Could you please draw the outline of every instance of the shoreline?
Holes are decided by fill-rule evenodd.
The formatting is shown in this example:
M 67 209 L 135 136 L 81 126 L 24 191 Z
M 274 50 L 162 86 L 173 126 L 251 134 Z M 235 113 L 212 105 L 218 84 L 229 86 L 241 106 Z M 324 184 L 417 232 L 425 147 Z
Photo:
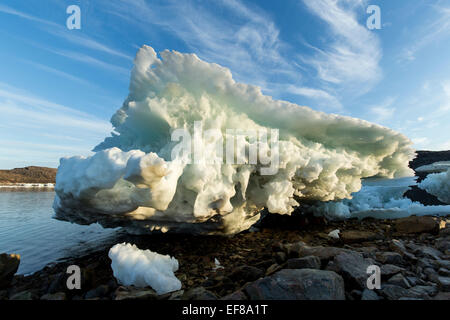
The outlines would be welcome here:
M 84 256 L 71 258 L 48 266 L 28 276 L 15 275 L 9 288 L 0 292 L 0 299 L 21 299 L 106 300 L 141 299 L 155 300 L 170 299 L 196 300 L 211 299 L 283 299 L 273 296 L 276 288 L 269 289 L 273 284 L 274 277 L 293 272 L 311 273 L 312 277 L 320 277 L 324 274 L 344 279 L 345 300 L 385 299 L 389 300 L 406 299 L 450 299 L 450 217 L 411 217 L 394 220 L 354 219 L 338 222 L 328 221 L 323 218 L 305 217 L 303 221 L 274 228 L 261 227 L 229 237 L 176 235 L 158 235 L 140 236 L 124 235 L 117 241 L 134 243 L 141 249 L 147 249 L 175 257 L 180 262 L 180 268 L 175 274 L 182 283 L 182 290 L 159 296 L 150 287 L 140 288 L 119 285 L 113 276 L 108 255 L 109 247 L 91 252 Z M 361 284 L 361 277 L 367 278 L 366 269 L 367 263 L 381 266 L 382 289 L 368 292 Z M 82 283 L 80 290 L 68 290 L 65 285 L 67 279 L 66 268 L 73 263 L 81 267 Z M 340 239 L 328 237 L 329 232 L 340 229 Z M 215 259 L 220 262 L 220 268 L 216 268 Z M 318 288 L 326 293 L 329 288 Z

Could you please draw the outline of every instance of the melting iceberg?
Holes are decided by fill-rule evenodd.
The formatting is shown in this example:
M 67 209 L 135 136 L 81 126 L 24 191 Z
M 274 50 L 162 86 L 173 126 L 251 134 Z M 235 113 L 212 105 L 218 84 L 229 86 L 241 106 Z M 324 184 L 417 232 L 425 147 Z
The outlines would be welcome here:
M 140 250 L 137 246 L 126 243 L 117 244 L 110 249 L 108 256 L 112 261 L 111 265 L 114 276 L 120 284 L 127 285 L 133 285 L 137 287 L 143 287 L 150 286 L 159 294 L 163 294 L 181 289 L 181 282 L 174 274 L 178 269 L 179 265 L 176 259 L 167 255 L 163 255 L 147 250 Z
M 94 149 L 96 153 L 90 157 L 74 157 L 61 159 L 56 179 L 54 206 L 57 218 L 84 224 L 97 222 L 107 227 L 125 226 L 130 232 L 144 233 L 156 230 L 211 234 L 231 234 L 247 229 L 258 220 L 261 209 L 267 208 L 270 213 L 289 214 L 302 202 L 346 199 L 361 189 L 361 178 L 373 177 L 396 178 L 413 175 L 407 164 L 414 156 L 410 140 L 403 135 L 387 128 L 358 119 L 315 111 L 311 108 L 273 99 L 263 94 L 258 87 L 235 82 L 229 70 L 216 64 L 202 61 L 195 55 L 166 50 L 158 55 L 150 46 L 143 46 L 137 54 L 131 76 L 129 95 L 121 107 L 111 119 L 115 131 Z M 222 137 L 229 137 L 229 131 L 239 135 L 240 130 L 257 132 L 274 131 L 270 139 L 253 139 L 249 136 L 228 140 L 233 150 L 231 161 L 214 161 L 223 158 Z M 196 154 L 196 162 L 188 152 L 173 152 L 179 145 L 180 137 L 174 139 L 174 132 L 180 129 L 194 133 L 189 143 Z M 199 126 L 203 131 L 214 130 L 222 135 L 194 134 Z M 252 152 L 256 147 L 260 161 L 253 162 Z
M 450 214 L 450 206 L 443 205 L 431 206 L 425 206 L 418 202 L 413 201 L 408 198 L 404 197 L 405 192 L 409 190 L 411 186 L 417 185 L 416 181 L 416 177 L 404 177 L 406 178 L 388 179 L 381 179 L 371 178 L 363 180 L 363 186 L 360 191 L 352 194 L 352 199 L 346 199 L 339 201 L 334 201 L 319 203 L 312 206 L 307 209 L 318 215 L 323 215 L 331 219 L 342 219 L 355 217 L 360 219 L 370 217 L 381 219 L 393 219 L 405 217 L 412 215 L 420 216 L 423 215 L 441 215 L 445 216 Z
M 450 163 L 446 162 L 444 166 L 442 163 L 434 164 L 434 168 L 438 173 L 433 173 L 428 175 L 419 185 L 420 188 L 437 197 L 441 202 L 450 204 Z M 449 170 L 440 172 L 443 167 Z

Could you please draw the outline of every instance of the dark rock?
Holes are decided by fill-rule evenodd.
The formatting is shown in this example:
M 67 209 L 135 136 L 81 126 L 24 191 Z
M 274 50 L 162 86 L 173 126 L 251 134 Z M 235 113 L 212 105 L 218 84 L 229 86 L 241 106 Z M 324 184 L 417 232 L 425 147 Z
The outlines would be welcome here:
M 377 254 L 376 255 L 376 259 L 383 264 L 387 264 L 402 265 L 404 261 L 403 260 L 402 255 L 396 252 L 381 252 Z
M 411 288 L 411 286 L 406 278 L 400 273 L 397 274 L 388 279 L 387 283 L 390 284 L 399 286 L 404 288 L 407 289 Z
M 405 246 L 401 240 L 394 239 L 392 239 L 389 245 L 391 250 L 392 250 L 400 254 L 404 257 L 412 261 L 417 261 L 417 259 L 413 254 L 408 252 Z
M 380 267 L 381 277 L 383 278 L 387 278 L 392 276 L 396 274 L 405 270 L 404 268 L 397 266 L 389 264 L 385 264 L 387 265 L 383 265 Z
M 3 288 L 7 288 L 10 284 L 12 280 L 14 275 L 17 271 L 20 263 L 20 255 L 14 254 L 9 254 L 3 253 L 1 254 L 0 255 L 0 289 Z
M 182 300 L 217 300 L 218 298 L 215 294 L 210 291 L 207 290 L 203 287 L 198 287 L 190 289 L 183 295 Z
M 50 294 L 46 294 L 42 296 L 41 296 L 40 300 L 56 300 L 60 301 L 62 300 L 66 300 L 66 293 L 62 292 L 56 292 L 58 293 Z
M 415 286 L 408 290 L 409 294 L 413 296 L 426 299 L 430 296 L 434 296 L 438 291 L 438 289 L 436 285 L 417 285 L 419 286 Z
M 285 262 L 287 258 L 287 256 L 285 252 L 276 252 L 274 256 L 275 256 L 275 259 L 278 264 L 281 264 Z
M 437 280 L 438 280 L 438 284 L 441 290 L 445 292 L 450 292 L 450 277 L 439 276 Z
M 434 297 L 433 300 L 444 300 L 449 301 L 450 299 L 450 292 L 441 292 L 437 293 Z
M 348 252 L 352 250 L 334 247 L 313 246 L 309 246 L 302 242 L 298 242 L 296 243 L 288 244 L 284 246 L 289 258 L 299 258 L 309 256 L 315 256 L 319 257 L 323 261 L 327 261 L 333 258 L 337 255 L 343 252 Z
M 232 293 L 221 298 L 220 300 L 247 300 L 247 298 L 243 291 L 239 290 L 237 291 Z
M 380 300 L 380 298 L 376 293 L 375 291 L 367 289 L 363 289 L 365 290 L 362 292 L 361 300 Z
M 372 264 L 369 260 L 364 258 L 361 254 L 353 251 L 348 252 L 344 252 L 337 255 L 334 259 L 332 267 L 330 269 L 342 275 L 347 282 L 353 287 L 357 287 L 361 289 L 365 289 L 368 277 L 367 270 L 368 266 Z
M 158 296 L 156 292 L 153 290 L 149 288 L 138 288 L 131 286 L 119 286 L 115 292 L 114 294 L 115 300 L 157 300 Z
M 244 289 L 248 297 L 252 300 L 345 300 L 344 282 L 341 276 L 331 271 L 318 270 L 312 269 L 284 269 L 271 276 L 260 279 L 245 286 Z
M 383 238 L 380 236 L 373 232 L 367 231 L 351 230 L 347 230 L 349 231 L 344 231 L 340 233 L 340 237 L 344 243 L 355 243 L 369 241 L 377 240 Z
M 235 268 L 230 275 L 229 278 L 235 281 L 241 281 L 248 282 L 256 280 L 259 278 L 264 276 L 264 271 L 258 268 L 246 265 L 242 265 Z
M 439 275 L 447 277 L 450 277 L 450 270 L 449 270 L 445 268 L 441 267 L 438 271 Z
M 282 269 L 282 267 L 281 266 L 277 264 L 274 264 L 272 265 L 268 268 L 267 269 L 265 275 L 268 276 L 269 276 Z
M 420 233 L 424 233 L 424 232 L 436 234 L 439 232 L 439 223 L 431 217 L 427 216 L 412 216 L 408 217 L 395 220 L 395 227 L 397 232 L 405 234 Z
M 94 298 L 103 297 L 107 295 L 109 291 L 109 286 L 107 285 L 101 285 L 96 288 L 88 291 L 85 295 L 85 299 L 90 299 Z
M 30 291 L 26 290 L 27 291 L 23 291 L 16 293 L 9 297 L 10 300 L 35 300 L 39 299 L 39 297 L 35 291 L 31 290 Z
M 306 269 L 304 268 L 313 269 L 320 269 L 321 265 L 321 262 L 319 258 L 315 256 L 305 256 L 307 257 L 299 258 L 293 258 L 288 260 L 286 264 L 286 268 L 289 269 Z
M 406 289 L 402 287 L 396 285 L 388 284 L 384 284 L 381 289 L 380 292 L 386 299 L 391 300 L 399 300 L 399 299 L 404 297 L 411 298 L 419 298 L 414 294 L 413 294 Z

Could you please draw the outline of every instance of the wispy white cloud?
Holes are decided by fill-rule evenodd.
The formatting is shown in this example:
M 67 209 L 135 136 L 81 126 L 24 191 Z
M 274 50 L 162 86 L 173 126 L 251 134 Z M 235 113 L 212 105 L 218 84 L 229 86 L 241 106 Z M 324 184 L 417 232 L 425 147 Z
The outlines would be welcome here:
M 369 107 L 369 111 L 375 116 L 375 120 L 378 121 L 383 121 L 392 118 L 396 110 L 396 108 L 392 106 L 396 100 L 397 99 L 393 97 L 389 97 L 386 99 L 381 103 L 377 105 L 371 106 Z
M 382 51 L 379 39 L 374 32 L 370 31 L 364 26 L 358 23 L 356 9 L 361 8 L 365 1 L 335 0 L 302 0 L 309 10 L 327 24 L 331 33 L 330 40 L 323 48 L 309 46 L 314 49 L 315 53 L 312 57 L 303 57 L 302 61 L 313 66 L 316 70 L 318 75 L 323 81 L 344 87 L 350 84 L 358 84 L 357 88 L 360 94 L 367 92 L 381 77 L 382 73 L 379 63 L 382 56 Z
M 427 47 L 433 43 L 437 43 L 441 39 L 450 37 L 450 7 L 445 7 L 438 5 L 433 6 L 434 10 L 435 8 L 436 15 L 431 23 L 423 24 L 426 27 L 422 27 L 419 31 L 410 33 L 413 35 L 413 43 L 403 49 L 400 58 L 401 61 L 412 61 L 416 59 L 417 53 Z
M 0 12 L 18 17 L 30 21 L 35 22 L 45 31 L 53 35 L 63 39 L 67 41 L 86 48 L 98 51 L 118 57 L 120 57 L 128 60 L 132 60 L 133 58 L 96 40 L 93 39 L 83 34 L 77 34 L 76 32 L 67 30 L 64 24 L 60 24 L 28 14 L 29 13 L 22 12 L 1 4 L 0 5 Z

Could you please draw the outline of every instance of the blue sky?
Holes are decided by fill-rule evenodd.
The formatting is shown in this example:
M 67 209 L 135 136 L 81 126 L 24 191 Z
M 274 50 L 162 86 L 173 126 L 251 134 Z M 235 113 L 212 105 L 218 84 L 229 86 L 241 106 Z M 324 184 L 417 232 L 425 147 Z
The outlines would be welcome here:
M 398 130 L 412 139 L 417 149 L 441 150 L 450 148 L 450 1 L 307 0 L 260 1 L 219 0 L 215 1 L 73 0 L 0 0 L 0 168 L 10 168 L 28 165 L 57 166 L 61 156 L 89 155 L 92 148 L 111 132 L 110 118 L 127 96 L 129 77 L 135 53 L 140 46 L 147 44 L 159 51 L 166 49 L 196 53 L 201 59 L 228 67 L 237 81 L 259 85 L 265 94 L 323 111 L 361 118 Z M 66 8 L 74 3 L 81 8 L 81 30 L 69 30 L 66 26 Z M 378 5 L 381 10 L 381 30 L 369 30 L 366 26 L 368 5 Z

